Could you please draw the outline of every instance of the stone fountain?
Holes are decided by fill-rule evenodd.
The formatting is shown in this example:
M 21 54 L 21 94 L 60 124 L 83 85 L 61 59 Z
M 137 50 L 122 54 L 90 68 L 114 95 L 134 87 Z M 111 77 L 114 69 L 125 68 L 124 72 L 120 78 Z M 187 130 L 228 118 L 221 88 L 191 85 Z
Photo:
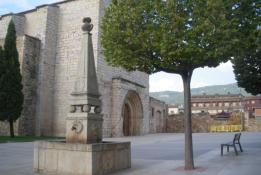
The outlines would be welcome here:
M 101 175 L 110 173 L 131 167 L 131 157 L 130 142 L 124 142 L 120 143 L 112 142 L 102 142 L 102 126 L 103 120 L 100 96 L 98 89 L 97 75 L 96 74 L 91 33 L 93 26 L 91 23 L 91 18 L 83 18 L 84 25 L 82 26 L 83 34 L 81 56 L 79 60 L 77 76 L 73 92 L 71 93 L 70 104 L 70 112 L 66 119 L 66 141 L 61 142 L 53 141 L 45 141 L 35 142 L 34 149 L 34 172 L 42 174 L 52 174 L 75 175 Z

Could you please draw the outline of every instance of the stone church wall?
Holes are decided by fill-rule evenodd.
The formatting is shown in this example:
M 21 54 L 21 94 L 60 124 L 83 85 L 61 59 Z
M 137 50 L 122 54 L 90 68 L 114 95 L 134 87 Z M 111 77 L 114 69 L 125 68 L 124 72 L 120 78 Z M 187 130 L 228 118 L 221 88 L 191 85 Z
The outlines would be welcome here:
M 103 127 L 104 128 L 103 135 L 107 137 L 114 135 L 112 130 L 117 126 L 113 126 L 113 109 L 121 111 L 121 108 L 114 108 L 112 102 L 115 98 L 119 98 L 112 94 L 113 89 L 112 80 L 114 77 L 119 76 L 134 82 L 138 82 L 142 84 L 146 84 L 146 91 L 147 97 L 142 101 L 148 105 L 148 75 L 138 72 L 131 73 L 118 68 L 113 68 L 108 66 L 101 53 L 101 46 L 99 41 L 101 16 L 100 11 L 104 7 L 101 1 L 93 0 L 85 1 L 81 0 L 68 3 L 60 4 L 59 6 L 60 16 L 57 46 L 57 57 L 55 75 L 55 85 L 54 108 L 55 108 L 54 115 L 54 133 L 61 135 L 65 132 L 64 124 L 66 116 L 68 112 L 68 99 L 69 95 L 72 91 L 73 83 L 77 69 L 78 58 L 80 57 L 81 36 L 81 31 L 82 19 L 87 16 L 91 16 L 94 27 L 92 32 L 93 36 L 94 55 L 96 59 L 96 64 L 99 86 L 99 90 L 102 96 L 104 120 Z M 148 113 L 144 112 L 144 116 L 148 118 Z M 133 89 L 130 86 L 129 89 Z M 148 107 L 144 108 L 148 110 Z
M 38 70 L 37 79 L 39 80 L 37 84 L 36 103 L 36 112 L 35 119 L 37 123 L 36 134 L 39 135 L 52 135 L 52 129 L 53 107 L 53 96 L 54 74 L 56 49 L 57 21 L 56 19 L 58 18 L 57 7 L 53 6 L 40 6 L 35 9 L 21 13 L 13 15 L 8 15 L 1 17 L 0 22 L 0 28 L 6 28 L 5 30 L 0 31 L 0 36 L 3 37 L 6 35 L 6 31 L 8 24 L 12 18 L 16 27 L 17 35 L 27 35 L 36 38 L 41 41 L 41 48 L 39 60 L 38 65 L 39 65 Z
M 23 36 L 24 34 L 25 17 L 22 15 L 7 15 L 0 17 L 0 38 L 5 38 L 7 31 L 8 26 L 11 19 L 12 19 L 14 23 L 16 28 L 16 32 L 17 36 Z
M 22 56 L 22 60 L 20 61 L 21 65 L 21 70 L 23 78 L 22 82 L 23 84 L 24 101 L 24 105 L 21 118 L 19 120 L 19 127 L 18 131 L 19 135 L 35 135 L 36 130 L 37 126 L 36 126 L 38 122 L 37 121 L 36 115 L 37 93 L 38 77 L 37 77 L 39 69 L 38 64 L 39 66 L 40 52 L 40 40 L 33 38 L 29 36 L 25 35 L 23 38 L 23 47 Z
M 0 121 L 0 136 L 8 136 L 10 135 L 10 131 L 9 122 L 5 121 Z M 14 134 L 17 135 L 18 135 L 18 121 L 14 122 Z
M 24 101 L 24 105 L 22 115 L 14 125 L 15 130 L 15 134 L 26 135 L 35 135 L 36 112 L 35 114 L 36 104 L 36 100 L 37 78 L 38 66 L 39 62 L 40 46 L 40 42 L 38 39 L 30 37 L 25 35 L 17 38 L 17 47 L 19 54 L 19 58 L 21 73 L 23 77 L 22 81 L 23 87 Z M 9 135 L 9 122 L 0 122 L 0 135 Z M 0 45 L 4 45 L 4 41 L 2 38 L 0 41 Z
M 112 136 L 123 136 L 123 108 L 128 92 L 132 91 L 136 92 L 139 96 L 142 104 L 142 112 L 141 114 L 140 112 L 138 116 L 136 116 L 138 121 L 139 126 L 137 126 L 138 130 L 138 135 L 142 135 L 150 133 L 149 132 L 149 127 L 148 122 L 149 120 L 148 115 L 149 117 L 148 110 L 149 106 L 148 99 L 147 101 L 148 95 L 147 88 L 139 84 L 134 83 L 121 78 L 114 78 L 113 81 L 112 98 L 112 110 L 111 119 L 112 125 L 111 123 Z
M 58 32 L 56 54 L 55 74 L 54 93 L 54 105 L 53 126 L 53 133 L 60 136 L 64 135 L 65 131 L 65 120 L 69 111 L 69 100 L 70 94 L 73 90 L 74 80 L 76 78 L 77 66 L 79 58 L 81 55 L 81 46 L 82 32 L 81 27 L 83 18 L 89 16 L 91 17 L 94 28 L 92 32 L 93 36 L 94 55 L 97 63 L 97 51 L 98 13 L 98 1 L 94 0 L 84 1 L 81 0 L 77 1 L 73 1 L 69 3 L 64 3 L 59 5 L 59 13 Z
M 56 58 L 56 45 L 58 24 L 58 8 L 55 6 L 39 6 L 33 11 L 24 14 L 26 18 L 25 34 L 35 37 L 41 40 L 41 50 L 39 62 L 38 82 L 37 95 L 37 100 L 36 115 L 38 123 L 37 122 L 38 127 L 36 133 L 38 135 L 53 135 L 53 124 L 52 122 L 53 118 L 54 96 L 54 85 L 55 77 L 54 77 Z
M 143 123 L 141 130 L 141 134 L 149 133 L 149 75 L 139 72 L 128 72 L 122 69 L 108 66 L 101 52 L 102 48 L 99 40 L 101 32 L 100 25 L 104 10 L 109 1 L 107 0 L 73 0 L 49 5 L 39 6 L 35 9 L 20 13 L 13 16 L 14 21 L 19 35 L 27 35 L 40 40 L 40 52 L 38 64 L 38 73 L 35 75 L 37 80 L 36 96 L 35 123 L 33 129 L 35 126 L 35 134 L 40 135 L 47 135 L 64 136 L 65 132 L 65 120 L 69 111 L 69 103 L 68 99 L 72 90 L 77 68 L 78 60 L 80 56 L 82 32 L 81 29 L 83 17 L 91 17 L 94 28 L 92 32 L 93 36 L 92 35 L 99 87 L 103 106 L 104 121 L 103 126 L 103 135 L 106 137 L 122 135 L 122 123 L 117 124 L 117 122 L 122 116 L 122 107 L 127 94 L 131 90 L 135 90 L 139 95 L 142 102 L 143 113 L 141 114 Z M 5 37 L 7 26 L 11 18 L 11 15 L 6 15 L 0 18 L 0 38 Z M 118 84 L 116 89 L 113 79 L 121 79 L 115 84 Z
M 111 133 L 112 136 L 122 136 L 122 109 L 124 101 L 122 100 L 127 96 L 128 91 L 133 90 L 137 91 L 141 99 L 143 106 L 143 125 L 142 134 L 149 134 L 149 127 L 148 123 L 149 119 L 149 75 L 138 71 L 133 72 L 129 72 L 123 69 L 109 66 L 105 60 L 104 56 L 102 54 L 102 47 L 99 40 L 98 42 L 98 62 L 97 66 L 98 72 L 97 72 L 100 84 L 101 84 L 101 88 L 100 92 L 106 93 L 111 92 L 110 95 L 103 94 L 103 98 L 102 99 L 104 104 L 104 135 L 109 137 L 108 133 Z M 99 7 L 99 28 L 101 23 L 101 19 L 104 14 L 104 11 L 109 2 L 108 0 L 101 0 Z M 98 39 L 102 32 L 100 27 L 98 33 Z M 109 109 L 107 106 L 108 104 L 113 106 Z M 127 80 L 130 82 L 122 81 L 119 80 Z M 109 90 L 104 91 L 105 88 Z M 140 84 L 143 88 L 139 87 Z

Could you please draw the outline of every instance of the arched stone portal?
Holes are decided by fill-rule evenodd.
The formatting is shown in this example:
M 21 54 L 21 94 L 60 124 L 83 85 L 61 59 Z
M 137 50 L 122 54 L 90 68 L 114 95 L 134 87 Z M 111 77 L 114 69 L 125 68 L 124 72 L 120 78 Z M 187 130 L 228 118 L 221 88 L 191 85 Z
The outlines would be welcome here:
M 123 124 L 123 134 L 124 136 L 128 136 L 141 135 L 141 130 L 143 123 L 143 109 L 141 100 L 137 92 L 133 91 L 129 91 L 126 96 L 125 99 L 122 110 Z

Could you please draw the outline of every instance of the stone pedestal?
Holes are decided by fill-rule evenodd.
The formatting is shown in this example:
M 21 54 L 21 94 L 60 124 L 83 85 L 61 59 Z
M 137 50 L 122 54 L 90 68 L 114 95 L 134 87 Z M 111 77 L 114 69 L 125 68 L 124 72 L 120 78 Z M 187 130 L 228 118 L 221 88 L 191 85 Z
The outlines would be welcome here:
M 60 175 L 103 175 L 131 167 L 131 157 L 130 142 L 120 143 L 108 143 L 86 144 L 76 144 L 57 142 L 44 142 L 35 142 L 34 151 L 34 172 L 49 175 L 57 174 Z
M 66 130 L 66 142 L 69 143 L 80 143 L 84 144 L 99 143 L 102 141 L 102 130 L 98 128 L 102 128 L 102 124 L 103 120 L 101 114 L 94 114 L 90 113 L 86 114 L 87 113 L 83 113 L 81 114 L 71 114 L 71 116 L 67 117 L 66 122 L 66 128 L 70 128 Z M 76 117 L 72 115 L 76 115 L 78 117 Z

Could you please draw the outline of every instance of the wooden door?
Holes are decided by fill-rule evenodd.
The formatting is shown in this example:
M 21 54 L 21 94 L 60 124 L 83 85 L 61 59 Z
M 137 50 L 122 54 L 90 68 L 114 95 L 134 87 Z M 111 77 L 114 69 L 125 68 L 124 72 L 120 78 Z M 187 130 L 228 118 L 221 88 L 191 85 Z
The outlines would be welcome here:
M 123 119 L 124 117 L 123 122 L 123 132 L 124 136 L 130 136 L 130 109 L 128 105 L 126 103 L 124 106 L 124 115 Z

